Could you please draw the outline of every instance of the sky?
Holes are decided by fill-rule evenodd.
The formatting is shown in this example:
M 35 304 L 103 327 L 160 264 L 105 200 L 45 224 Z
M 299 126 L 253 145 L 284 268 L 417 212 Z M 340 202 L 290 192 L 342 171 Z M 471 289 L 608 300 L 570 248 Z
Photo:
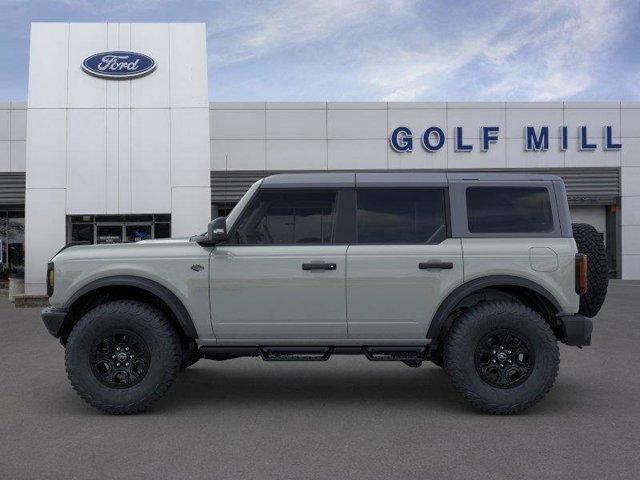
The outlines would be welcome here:
M 205 22 L 207 26 L 209 91 L 210 101 L 457 101 L 640 100 L 640 0 L 567 0 L 563 1 L 351 0 L 183 1 L 161 0 L 56 0 L 46 1 L 0 0 L 0 100 L 25 100 L 27 92 L 30 21 L 125 22 Z

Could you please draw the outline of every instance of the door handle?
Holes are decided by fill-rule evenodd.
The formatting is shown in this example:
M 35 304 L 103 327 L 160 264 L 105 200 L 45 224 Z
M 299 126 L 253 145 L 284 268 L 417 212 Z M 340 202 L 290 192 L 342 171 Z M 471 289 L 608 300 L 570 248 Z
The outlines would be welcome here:
M 337 269 L 337 263 L 331 263 L 320 262 L 316 263 L 302 263 L 302 270 L 308 271 L 315 270 L 327 270 L 332 271 Z
M 434 269 L 452 269 L 453 267 L 453 263 L 451 262 L 433 261 L 429 261 L 427 262 L 423 262 L 419 263 L 419 269 L 423 270 Z

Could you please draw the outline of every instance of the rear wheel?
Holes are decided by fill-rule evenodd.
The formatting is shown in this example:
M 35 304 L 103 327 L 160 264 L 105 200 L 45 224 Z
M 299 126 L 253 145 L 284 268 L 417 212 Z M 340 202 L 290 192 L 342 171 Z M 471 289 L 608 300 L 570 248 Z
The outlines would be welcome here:
M 87 313 L 73 328 L 66 346 L 66 367 L 68 376 L 74 389 L 90 405 L 107 413 L 116 414 L 127 414 L 143 411 L 164 395 L 175 379 L 181 360 L 181 352 L 179 338 L 174 328 L 161 312 L 147 304 L 135 301 L 124 300 L 110 302 L 99 306 Z
M 495 414 L 508 414 L 520 412 L 534 405 L 549 391 L 555 380 L 559 366 L 559 351 L 556 339 L 551 329 L 537 313 L 521 304 L 514 302 L 489 302 L 470 309 L 455 322 L 446 340 L 444 352 L 444 366 L 454 386 L 472 406 L 482 411 Z
M 603 241 L 600 235 L 593 226 L 586 224 L 576 223 L 572 225 L 574 238 L 579 252 L 587 255 L 587 292 L 580 296 L 580 302 L 579 313 L 588 317 L 593 317 L 598 313 L 604 302 L 606 296 L 608 285 L 608 265 L 606 251 Z

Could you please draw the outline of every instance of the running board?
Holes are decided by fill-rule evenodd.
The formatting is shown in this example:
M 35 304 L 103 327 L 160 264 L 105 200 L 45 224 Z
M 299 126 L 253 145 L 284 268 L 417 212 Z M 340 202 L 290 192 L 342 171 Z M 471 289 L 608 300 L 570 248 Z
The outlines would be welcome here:
M 410 361 L 419 361 L 426 360 L 427 356 L 427 347 L 419 346 L 414 346 L 412 347 L 364 347 L 363 350 L 366 357 L 372 361 L 400 361 L 405 362 Z
M 333 355 L 348 355 L 363 354 L 371 361 L 395 361 L 415 363 L 428 359 L 428 346 L 363 346 L 359 347 L 299 346 L 270 346 L 252 347 L 242 346 L 234 347 L 202 346 L 199 350 L 203 358 L 215 360 L 224 360 L 243 357 L 260 356 L 265 361 L 326 361 Z
M 332 353 L 331 347 L 262 347 L 260 349 L 263 361 L 324 361 L 328 360 Z

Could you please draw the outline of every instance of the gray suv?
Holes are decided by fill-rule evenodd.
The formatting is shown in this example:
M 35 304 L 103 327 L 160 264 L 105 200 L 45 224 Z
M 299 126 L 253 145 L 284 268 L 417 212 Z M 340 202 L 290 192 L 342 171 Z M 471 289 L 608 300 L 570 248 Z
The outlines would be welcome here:
M 335 354 L 363 354 L 371 361 L 398 361 L 415 368 L 428 360 L 447 371 L 456 389 L 477 409 L 496 414 L 516 413 L 534 405 L 551 389 L 559 368 L 558 341 L 578 347 L 591 344 L 592 320 L 603 303 L 607 285 L 606 259 L 601 239 L 592 227 L 582 224 L 572 225 L 562 179 L 545 174 L 435 173 L 316 173 L 275 175 L 254 183 L 227 217 L 211 221 L 207 233 L 187 239 L 147 240 L 133 244 L 69 245 L 56 254 L 48 265 L 47 284 L 51 307 L 41 313 L 47 328 L 66 348 L 66 365 L 71 384 L 85 401 L 104 412 L 119 414 L 141 412 L 167 392 L 179 371 L 201 359 L 224 360 L 256 355 L 267 361 L 325 361 Z

